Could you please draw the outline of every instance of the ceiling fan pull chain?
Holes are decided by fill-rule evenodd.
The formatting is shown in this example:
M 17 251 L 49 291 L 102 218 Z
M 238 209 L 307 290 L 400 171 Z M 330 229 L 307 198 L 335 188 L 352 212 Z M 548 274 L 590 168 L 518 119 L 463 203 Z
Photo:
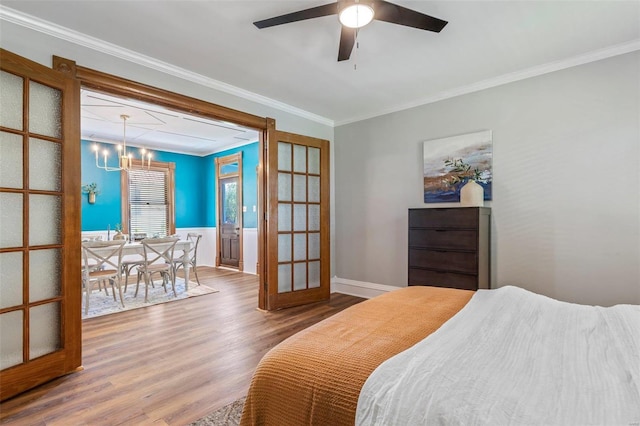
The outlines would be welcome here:
M 358 38 L 359 28 L 356 28 L 355 30 L 355 34 L 354 36 L 355 38 L 356 52 L 359 48 L 359 43 Z M 354 59 L 354 71 L 358 70 L 357 69 L 357 64 Z

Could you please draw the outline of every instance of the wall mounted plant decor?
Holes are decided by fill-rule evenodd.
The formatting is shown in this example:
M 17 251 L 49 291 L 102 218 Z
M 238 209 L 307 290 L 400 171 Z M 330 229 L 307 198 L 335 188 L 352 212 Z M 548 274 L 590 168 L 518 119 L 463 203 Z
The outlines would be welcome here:
M 97 196 L 100 192 L 97 188 L 97 183 L 93 182 L 89 184 L 82 185 L 82 192 L 88 194 L 88 200 L 89 204 L 94 204 L 95 202 L 96 194 Z

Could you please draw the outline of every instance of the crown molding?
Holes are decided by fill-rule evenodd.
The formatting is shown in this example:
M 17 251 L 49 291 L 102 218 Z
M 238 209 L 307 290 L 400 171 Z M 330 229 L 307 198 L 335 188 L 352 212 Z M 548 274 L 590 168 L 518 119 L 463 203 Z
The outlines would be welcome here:
M 334 127 L 334 121 L 332 120 L 252 92 L 190 71 L 99 39 L 58 25 L 4 6 L 0 4 L 0 19 L 82 46 L 149 68 L 207 87 L 292 114 L 327 126 Z
M 640 39 L 634 39 L 634 40 L 583 54 L 518 71 L 506 74 L 500 76 L 450 90 L 441 92 L 435 95 L 409 103 L 400 105 L 375 113 L 359 116 L 346 120 L 335 122 L 335 127 L 401 111 L 471 93 L 534 77 L 565 69 L 640 50 Z

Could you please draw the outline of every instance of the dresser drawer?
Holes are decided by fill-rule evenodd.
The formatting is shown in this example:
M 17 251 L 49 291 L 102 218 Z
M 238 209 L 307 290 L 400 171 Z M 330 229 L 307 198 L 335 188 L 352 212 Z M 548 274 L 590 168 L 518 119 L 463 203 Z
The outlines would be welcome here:
M 468 253 L 464 252 L 456 252 L 420 249 L 409 248 L 409 265 L 412 267 L 426 268 L 449 271 L 466 272 L 473 274 L 477 273 L 477 256 L 475 252 Z
M 479 215 L 478 208 L 440 208 L 436 209 L 409 209 L 409 228 L 419 227 L 436 228 L 470 228 L 474 229 L 478 227 L 478 221 Z
M 477 232 L 469 230 L 452 230 L 420 229 L 412 229 L 409 233 L 409 246 L 414 247 L 424 247 L 450 249 L 477 250 Z
M 458 274 L 454 273 L 410 268 L 408 281 L 409 285 L 420 285 L 427 286 L 446 287 L 470 290 L 477 290 L 477 277 L 473 275 Z

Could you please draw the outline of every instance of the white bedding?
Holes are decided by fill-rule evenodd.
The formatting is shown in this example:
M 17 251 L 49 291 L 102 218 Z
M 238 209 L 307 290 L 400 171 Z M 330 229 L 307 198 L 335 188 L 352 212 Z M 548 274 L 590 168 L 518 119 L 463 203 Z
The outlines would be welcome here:
M 434 333 L 416 345 L 381 364 L 366 381 L 359 398 L 356 416 L 356 425 L 626 425 L 640 425 L 640 305 L 622 305 L 606 308 L 565 303 L 515 287 L 508 286 L 493 290 L 479 290 L 464 308 Z

